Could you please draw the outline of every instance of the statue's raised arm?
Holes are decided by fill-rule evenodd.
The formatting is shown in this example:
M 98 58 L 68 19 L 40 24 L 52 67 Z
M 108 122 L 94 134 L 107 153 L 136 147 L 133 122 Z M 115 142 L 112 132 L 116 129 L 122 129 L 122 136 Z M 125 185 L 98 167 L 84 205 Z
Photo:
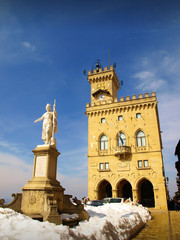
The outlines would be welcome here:
M 52 113 L 51 109 L 51 105 L 49 104 L 46 105 L 46 111 L 48 111 L 44 113 L 41 118 L 39 118 L 33 122 L 35 123 L 39 121 L 43 120 L 42 133 L 42 138 L 45 144 L 54 145 L 56 145 L 56 141 L 54 137 L 54 133 L 57 133 L 58 128 L 57 127 L 57 115 L 55 103 L 54 102 L 53 111 Z
M 43 120 L 43 116 L 40 118 L 39 118 L 33 122 L 35 123 L 39 121 Z

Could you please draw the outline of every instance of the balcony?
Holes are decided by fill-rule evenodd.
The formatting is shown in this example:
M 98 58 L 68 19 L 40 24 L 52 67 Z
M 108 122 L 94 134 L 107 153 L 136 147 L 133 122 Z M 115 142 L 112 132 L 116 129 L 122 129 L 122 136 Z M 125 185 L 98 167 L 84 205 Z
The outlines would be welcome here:
M 114 155 L 118 157 L 118 158 L 123 160 L 124 158 L 125 160 L 128 159 L 131 154 L 131 147 L 127 146 L 118 146 L 116 147 L 115 147 L 114 151 Z

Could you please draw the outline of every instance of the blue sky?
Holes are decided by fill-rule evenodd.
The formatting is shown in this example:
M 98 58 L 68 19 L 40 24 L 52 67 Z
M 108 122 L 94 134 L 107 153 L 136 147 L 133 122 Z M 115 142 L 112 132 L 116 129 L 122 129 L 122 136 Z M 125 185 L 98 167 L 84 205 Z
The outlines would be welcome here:
M 118 96 L 130 96 L 134 94 L 156 91 L 159 104 L 160 125 L 162 130 L 163 152 L 166 176 L 170 178 L 169 187 L 172 196 L 177 189 L 175 181 L 176 177 L 176 171 L 174 164 L 177 159 L 174 155 L 175 147 L 179 139 L 180 127 L 179 121 L 180 117 L 179 105 L 180 73 L 180 1 L 143 0 L 79 1 L 45 1 L 36 0 L 26 1 L 0 0 L 0 80 L 1 84 L 0 93 L 1 110 L 0 115 L 0 198 L 7 198 L 14 192 L 21 192 L 21 188 L 32 177 L 33 155 L 32 150 L 38 145 L 43 143 L 41 139 L 41 123 L 33 124 L 34 120 L 40 117 L 45 111 L 45 104 L 57 101 L 58 123 L 59 130 L 56 136 L 58 149 L 61 153 L 58 159 L 58 178 L 66 189 L 66 193 L 71 194 L 80 198 L 87 195 L 87 120 L 85 113 L 86 102 L 90 102 L 90 86 L 86 78 L 83 74 L 83 70 L 91 70 L 93 64 L 100 58 L 103 67 L 108 66 L 108 48 L 110 52 L 112 65 L 115 61 L 117 65 L 116 71 L 120 80 L 125 82 Z

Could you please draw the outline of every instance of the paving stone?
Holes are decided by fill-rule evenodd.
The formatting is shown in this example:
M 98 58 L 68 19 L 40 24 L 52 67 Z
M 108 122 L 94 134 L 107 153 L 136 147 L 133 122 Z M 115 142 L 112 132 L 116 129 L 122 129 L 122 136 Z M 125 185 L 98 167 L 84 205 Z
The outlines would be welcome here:
M 151 210 L 152 219 L 148 221 L 146 225 L 138 235 L 133 238 L 133 240 L 156 240 L 154 239 L 163 240 L 180 240 L 180 238 L 174 239 L 171 231 L 174 230 L 176 234 L 178 234 L 175 229 L 175 227 L 172 229 L 171 222 L 169 215 L 170 215 L 167 210 L 152 210 L 151 208 L 150 212 Z M 176 229 L 178 229 L 180 234 L 180 224 L 179 226 L 179 230 L 178 227 Z M 180 213 L 179 211 L 179 215 L 180 217 Z
M 180 240 L 180 211 L 176 212 L 177 211 L 169 211 L 170 217 L 170 221 L 172 229 L 173 240 Z

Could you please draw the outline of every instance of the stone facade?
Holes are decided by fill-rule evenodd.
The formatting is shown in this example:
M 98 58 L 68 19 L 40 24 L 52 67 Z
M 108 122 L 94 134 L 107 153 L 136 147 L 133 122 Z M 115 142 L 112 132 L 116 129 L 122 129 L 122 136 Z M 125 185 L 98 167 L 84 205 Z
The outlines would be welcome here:
M 113 67 L 111 65 L 110 68 L 105 67 L 104 70 L 98 68 L 92 72 L 88 71 L 88 80 L 91 86 L 91 104 L 86 103 L 86 114 L 88 117 L 88 196 L 91 200 L 96 199 L 102 199 L 105 197 L 129 197 L 134 200 L 139 201 L 144 205 L 154 207 L 158 209 L 167 209 L 167 204 L 166 191 L 162 153 L 162 146 L 158 114 L 157 101 L 155 91 L 150 95 L 146 92 L 144 96 L 141 93 L 137 98 L 135 94 L 131 98 L 128 96 L 124 99 L 122 96 L 118 102 L 117 92 L 120 87 L 119 80 Z

